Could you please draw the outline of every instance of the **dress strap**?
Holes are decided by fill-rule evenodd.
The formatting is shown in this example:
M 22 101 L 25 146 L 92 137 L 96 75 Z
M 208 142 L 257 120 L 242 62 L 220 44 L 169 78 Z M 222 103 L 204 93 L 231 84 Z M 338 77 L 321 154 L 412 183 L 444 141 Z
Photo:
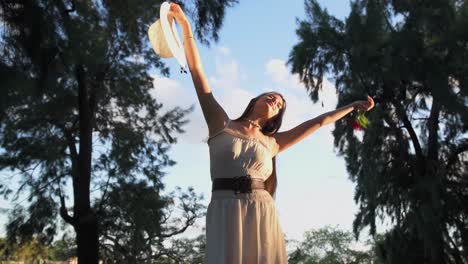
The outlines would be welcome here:
M 208 138 L 206 141 L 207 142 L 211 139 L 223 132 L 229 125 L 231 121 L 229 118 L 226 124 L 223 129 L 220 130 L 215 133 L 209 137 Z

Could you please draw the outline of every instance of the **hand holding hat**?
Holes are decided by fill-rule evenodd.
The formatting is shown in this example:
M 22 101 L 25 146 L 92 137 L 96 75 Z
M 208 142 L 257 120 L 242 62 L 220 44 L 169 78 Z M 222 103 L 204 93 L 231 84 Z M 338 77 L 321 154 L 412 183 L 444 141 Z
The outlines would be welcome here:
M 149 27 L 148 34 L 152 47 L 156 54 L 163 58 L 175 57 L 181 66 L 181 72 L 186 72 L 186 62 L 184 50 L 178 35 L 177 29 L 173 17 L 180 23 L 187 20 L 182 10 L 178 4 L 166 2 L 162 2 L 160 9 L 160 15 L 158 20 Z
M 170 22 L 173 16 L 177 21 L 180 24 L 187 21 L 185 14 L 182 9 L 178 4 L 171 2 L 168 14 L 168 19 Z

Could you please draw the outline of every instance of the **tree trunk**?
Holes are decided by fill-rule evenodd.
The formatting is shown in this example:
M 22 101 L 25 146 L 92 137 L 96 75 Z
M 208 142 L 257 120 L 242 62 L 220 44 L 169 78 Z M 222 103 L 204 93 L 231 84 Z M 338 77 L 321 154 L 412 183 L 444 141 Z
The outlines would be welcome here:
M 92 159 L 92 112 L 90 107 L 86 82 L 85 73 L 83 66 L 79 64 L 76 69 L 76 75 L 78 86 L 79 122 L 80 140 L 79 144 L 80 150 L 79 154 L 78 167 L 79 172 L 74 183 L 75 194 L 74 199 L 75 229 L 77 236 L 78 263 L 83 264 L 98 264 L 98 234 L 96 214 L 91 208 L 90 197 L 91 165 Z
M 95 213 L 91 209 L 86 215 L 82 215 L 79 220 L 75 228 L 76 233 L 77 237 L 77 255 L 79 264 L 97 264 L 99 259 L 98 258 L 98 250 L 99 246 L 98 241 L 98 236 L 97 221 Z

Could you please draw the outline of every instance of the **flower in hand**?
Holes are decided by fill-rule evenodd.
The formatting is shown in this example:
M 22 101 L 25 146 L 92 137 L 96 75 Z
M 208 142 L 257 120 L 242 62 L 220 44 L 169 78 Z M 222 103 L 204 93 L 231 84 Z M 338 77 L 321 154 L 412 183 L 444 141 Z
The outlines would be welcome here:
M 368 100 L 366 101 L 357 101 L 353 103 L 354 108 L 357 110 L 357 114 L 355 118 L 352 122 L 352 126 L 354 130 L 363 130 L 363 129 L 368 127 L 369 123 L 369 122 L 366 116 L 365 117 L 365 112 L 371 110 L 374 106 L 375 105 L 373 100 L 372 97 L 368 96 Z
M 358 109 L 358 114 L 354 120 L 352 121 L 352 125 L 354 130 L 363 130 L 363 129 L 368 127 L 369 122 L 366 116 L 365 116 L 363 111 L 359 110 Z

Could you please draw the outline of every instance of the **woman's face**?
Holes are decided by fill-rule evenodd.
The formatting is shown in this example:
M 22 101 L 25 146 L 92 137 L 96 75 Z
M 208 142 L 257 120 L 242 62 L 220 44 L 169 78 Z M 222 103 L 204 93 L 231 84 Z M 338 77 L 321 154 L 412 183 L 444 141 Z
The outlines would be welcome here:
M 282 98 L 279 94 L 275 93 L 271 92 L 273 93 L 268 93 L 261 96 L 256 102 L 256 103 L 255 107 L 259 110 L 264 111 L 267 115 L 267 119 L 276 116 L 279 112 L 284 106 L 284 102 Z

